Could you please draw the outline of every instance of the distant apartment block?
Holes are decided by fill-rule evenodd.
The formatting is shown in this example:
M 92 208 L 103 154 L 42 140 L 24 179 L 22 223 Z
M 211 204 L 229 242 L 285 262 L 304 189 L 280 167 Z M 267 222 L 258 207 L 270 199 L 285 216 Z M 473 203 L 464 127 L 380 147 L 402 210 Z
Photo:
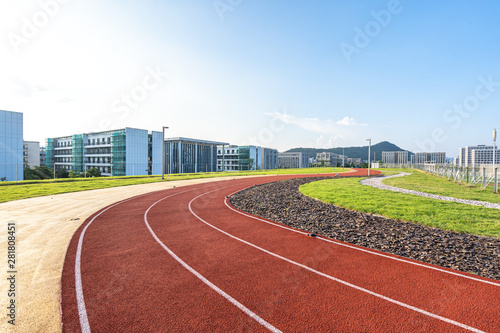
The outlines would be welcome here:
M 348 164 L 348 157 L 345 155 L 339 155 L 340 159 L 340 163 L 339 166 L 346 165 Z
M 464 147 L 459 149 L 459 155 L 456 161 L 456 165 L 464 167 L 472 167 L 482 165 L 493 164 L 493 152 L 494 146 L 478 145 L 476 146 L 470 146 Z M 497 148 L 495 151 L 495 158 L 496 164 L 500 164 L 500 149 Z
M 414 155 L 411 156 L 411 163 L 414 164 L 445 164 L 446 162 L 446 153 L 444 152 L 419 152 Z
M 346 156 L 341 155 L 329 152 L 323 152 L 321 153 L 317 153 L 316 158 L 317 163 L 320 164 L 324 163 L 324 165 L 329 166 L 337 167 L 338 166 L 342 166 L 342 162 L 344 158 L 346 164 L 347 161 Z
M 360 158 L 349 158 L 347 159 L 348 163 L 348 164 L 353 165 L 361 165 L 362 163 L 362 159 Z
M 140 129 L 126 128 L 118 130 L 93 133 L 79 134 L 63 137 L 47 139 L 46 148 L 46 163 L 48 167 L 55 167 L 56 171 L 64 168 L 69 171 L 81 172 L 94 167 L 98 169 L 103 176 L 125 176 L 142 175 L 161 174 L 162 132 L 150 132 Z
M 10 181 L 18 181 L 24 179 L 23 170 L 24 161 L 23 156 L 23 113 L 0 110 L 0 179 Z
M 301 152 L 283 152 L 278 154 L 278 168 L 305 168 L 309 167 L 309 154 Z
M 409 163 L 409 152 L 407 151 L 383 151 L 382 154 L 382 163 L 386 164 L 390 164 L 405 165 Z
M 23 146 L 23 161 L 25 166 L 28 167 L 32 168 L 36 166 L 40 166 L 40 147 L 39 142 L 31 141 L 24 141 Z
M 217 154 L 219 144 L 223 147 L 229 143 L 226 143 L 187 138 L 179 137 L 175 138 L 169 138 L 165 140 L 165 173 L 172 173 L 170 174 L 183 173 L 216 172 L 217 170 L 218 163 Z
M 217 170 L 224 171 L 250 170 L 265 169 L 274 169 L 278 168 L 278 151 L 275 149 L 259 147 L 260 146 L 241 146 L 233 145 L 225 146 L 219 145 L 217 148 Z

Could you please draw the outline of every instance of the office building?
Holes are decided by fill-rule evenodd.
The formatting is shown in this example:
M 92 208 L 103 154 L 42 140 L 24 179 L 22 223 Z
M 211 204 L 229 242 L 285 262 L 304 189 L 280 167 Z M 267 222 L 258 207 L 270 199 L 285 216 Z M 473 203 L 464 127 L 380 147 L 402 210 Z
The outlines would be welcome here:
M 258 169 L 264 170 L 268 170 L 277 169 L 278 167 L 279 161 L 279 157 L 278 159 L 279 154 L 278 150 L 269 148 L 266 148 L 262 147 L 261 150 L 261 154 L 262 158 L 260 160 L 260 165 L 257 166 Z
M 472 167 L 482 165 L 493 164 L 493 146 L 479 145 L 475 146 L 470 146 L 464 147 L 459 149 L 459 155 L 456 161 L 456 165 L 464 167 Z M 495 151 L 495 162 L 498 166 L 500 163 L 500 149 L 497 148 Z
M 239 151 L 237 145 L 230 145 L 226 146 L 217 146 L 217 171 L 235 171 L 240 170 L 239 157 Z
M 13 181 L 19 181 L 24 179 L 23 170 L 23 113 L 0 110 L 0 180 Z
M 320 153 L 317 153 L 316 158 L 317 163 L 321 165 L 322 164 L 329 166 L 335 167 L 342 166 L 342 161 L 345 157 L 342 155 L 337 154 L 329 152 L 324 152 Z
M 361 165 L 362 163 L 362 159 L 360 158 L 348 158 L 347 160 L 349 165 Z
M 309 167 L 309 154 L 301 152 L 284 152 L 278 154 L 278 160 L 279 158 L 278 167 L 281 168 L 305 168 Z
M 176 138 L 169 138 L 165 140 L 165 173 L 172 173 L 170 174 L 180 173 L 216 172 L 218 170 L 217 165 L 218 161 L 217 148 L 218 144 L 223 147 L 229 143 L 226 143 L 194 139 L 178 137 Z
M 140 129 L 126 128 L 118 130 L 93 133 L 77 134 L 71 136 L 47 139 L 46 148 L 46 163 L 48 167 L 55 167 L 56 172 L 63 168 L 69 171 L 82 172 L 91 168 L 97 168 L 103 176 L 127 176 L 161 174 L 162 132 L 150 132 Z
M 382 163 L 387 164 L 404 165 L 408 164 L 409 160 L 409 155 L 408 151 L 383 151 L 382 154 Z
M 446 153 L 444 152 L 419 152 L 414 155 L 411 156 L 411 163 L 414 164 L 446 164 Z
M 219 145 L 217 149 L 217 170 L 226 171 L 272 169 L 278 168 L 278 152 L 276 149 L 266 148 L 251 145 L 247 146 L 239 146 L 235 145 L 223 146 Z
M 39 142 L 31 141 L 24 141 L 23 146 L 23 162 L 25 167 L 27 167 L 32 168 L 36 166 L 40 166 L 40 147 Z
M 349 164 L 348 163 L 348 157 L 345 155 L 339 155 L 340 161 L 339 167 L 340 166 Z

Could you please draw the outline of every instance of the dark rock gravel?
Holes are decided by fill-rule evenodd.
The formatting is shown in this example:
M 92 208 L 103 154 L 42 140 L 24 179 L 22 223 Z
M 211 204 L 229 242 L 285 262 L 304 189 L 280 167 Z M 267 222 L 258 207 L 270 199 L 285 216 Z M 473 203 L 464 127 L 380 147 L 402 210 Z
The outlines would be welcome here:
M 256 186 L 238 193 L 230 198 L 230 202 L 237 208 L 246 212 L 313 233 L 353 244 L 394 254 L 432 264 L 474 274 L 493 279 L 500 280 L 500 239 L 460 233 L 433 228 L 346 209 L 310 198 L 300 193 L 298 189 L 300 185 L 325 178 L 302 178 L 282 181 Z

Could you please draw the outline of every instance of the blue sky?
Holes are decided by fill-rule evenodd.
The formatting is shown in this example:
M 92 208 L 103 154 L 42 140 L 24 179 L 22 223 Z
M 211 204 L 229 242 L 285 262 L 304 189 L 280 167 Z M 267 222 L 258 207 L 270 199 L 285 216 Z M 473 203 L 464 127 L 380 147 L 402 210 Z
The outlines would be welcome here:
M 375 143 L 386 140 L 413 151 L 446 151 L 448 156 L 456 156 L 461 146 L 491 143 L 492 129 L 500 127 L 500 46 L 498 42 L 500 2 L 492 1 L 458 1 L 442 3 L 427 1 L 286 1 L 210 0 L 130 1 L 27 0 L 21 1 L 3 1 L 0 5 L 0 97 L 0 109 L 23 112 L 25 139 L 43 141 L 47 138 L 83 132 L 130 127 L 158 130 L 169 125 L 168 136 L 182 136 L 240 144 L 254 144 L 283 150 L 299 146 L 322 148 L 365 145 L 368 137 Z

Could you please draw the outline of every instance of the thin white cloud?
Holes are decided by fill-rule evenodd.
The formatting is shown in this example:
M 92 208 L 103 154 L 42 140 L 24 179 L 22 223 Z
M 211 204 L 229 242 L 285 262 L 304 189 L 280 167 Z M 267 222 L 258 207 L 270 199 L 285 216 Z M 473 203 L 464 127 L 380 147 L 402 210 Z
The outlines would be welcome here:
M 342 143 L 342 141 L 344 138 L 342 135 L 330 136 L 327 140 L 324 135 L 320 135 L 315 141 L 309 144 L 310 147 L 314 148 L 318 148 L 327 149 L 335 147 Z
M 271 113 L 265 113 L 266 115 L 271 116 L 285 123 L 295 125 L 307 131 L 328 135 L 338 136 L 342 130 L 346 129 L 343 127 L 349 126 L 353 127 L 358 126 L 355 119 L 347 116 L 342 119 L 335 122 L 331 119 L 323 120 L 316 118 L 303 118 L 292 115 L 286 113 L 276 112 Z M 363 126 L 367 126 L 367 124 L 363 124 Z
M 353 126 L 357 125 L 357 124 L 354 118 L 351 118 L 347 116 L 344 117 L 344 118 L 336 122 L 336 124 L 344 126 Z

